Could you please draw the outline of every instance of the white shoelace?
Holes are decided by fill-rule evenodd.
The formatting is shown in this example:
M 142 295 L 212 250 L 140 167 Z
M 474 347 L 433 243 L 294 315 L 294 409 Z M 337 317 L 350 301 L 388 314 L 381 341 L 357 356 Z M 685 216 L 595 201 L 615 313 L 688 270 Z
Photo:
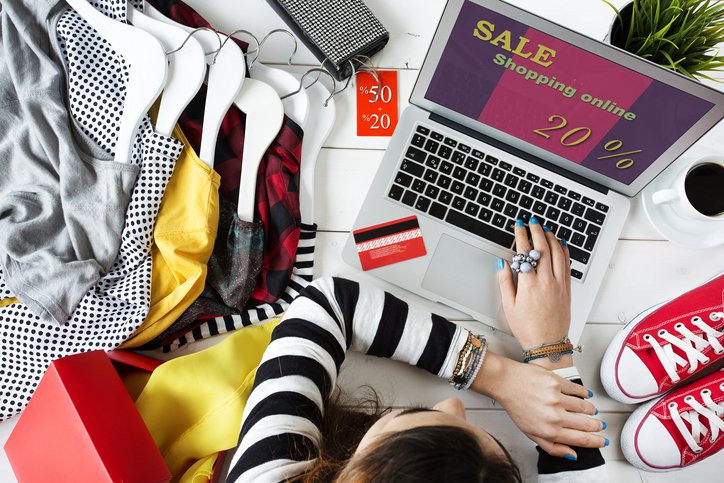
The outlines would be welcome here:
M 706 428 L 700 421 L 700 416 L 705 417 L 708 422 L 711 429 L 710 443 L 714 443 L 721 431 L 724 435 L 724 421 L 721 416 L 724 416 L 724 405 L 716 404 L 711 397 L 711 391 L 707 389 L 700 391 L 701 398 L 704 403 L 704 406 L 691 395 L 685 397 L 685 402 L 691 406 L 692 410 L 680 413 L 677 410 L 677 404 L 672 402 L 668 405 L 672 419 L 680 433 L 684 438 L 690 448 L 696 453 L 700 453 L 704 449 L 698 444 L 701 440 L 701 438 L 706 432 Z M 691 430 L 690 432 L 685 425 L 684 421 L 690 424 Z M 720 385 L 720 389 L 724 391 L 724 383 Z
M 724 337 L 724 332 L 717 331 L 705 322 L 698 315 L 690 319 L 692 324 L 704 332 L 700 335 L 695 334 L 682 323 L 678 323 L 673 327 L 681 336 L 676 336 L 663 329 L 658 332 L 658 336 L 668 344 L 662 346 L 659 341 L 649 334 L 644 335 L 644 340 L 650 343 L 669 377 L 675 383 L 681 380 L 676 371 L 676 366 L 690 366 L 689 373 L 693 373 L 698 367 L 699 363 L 706 364 L 711 360 L 701 353 L 708 345 L 713 348 L 716 355 L 724 354 L 724 347 L 718 338 Z M 724 312 L 711 312 L 709 317 L 713 323 L 724 319 Z M 674 346 L 681 350 L 687 357 L 688 361 L 674 352 Z

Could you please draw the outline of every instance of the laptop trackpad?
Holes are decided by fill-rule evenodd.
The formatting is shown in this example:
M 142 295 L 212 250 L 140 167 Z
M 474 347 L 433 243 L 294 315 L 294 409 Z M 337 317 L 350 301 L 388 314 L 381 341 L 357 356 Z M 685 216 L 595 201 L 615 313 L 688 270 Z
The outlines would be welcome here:
M 496 317 L 500 304 L 500 293 L 497 278 L 497 257 L 471 245 L 467 244 L 447 235 L 443 234 L 437 247 L 422 283 L 423 288 L 492 318 Z

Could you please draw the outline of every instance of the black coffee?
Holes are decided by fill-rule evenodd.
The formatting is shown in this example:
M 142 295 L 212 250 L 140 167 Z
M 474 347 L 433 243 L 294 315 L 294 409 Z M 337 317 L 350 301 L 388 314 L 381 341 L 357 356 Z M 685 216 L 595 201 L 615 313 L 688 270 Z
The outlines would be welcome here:
M 685 190 L 688 200 L 695 209 L 706 216 L 716 216 L 724 212 L 724 167 L 718 164 L 710 163 L 703 163 L 690 170 L 687 174 L 685 182 Z

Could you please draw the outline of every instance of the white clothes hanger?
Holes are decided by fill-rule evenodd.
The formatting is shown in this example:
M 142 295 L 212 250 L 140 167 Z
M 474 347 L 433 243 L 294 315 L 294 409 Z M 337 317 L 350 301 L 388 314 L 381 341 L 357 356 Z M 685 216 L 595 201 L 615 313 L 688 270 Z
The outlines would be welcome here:
M 240 219 L 252 223 L 254 216 L 256 185 L 259 165 L 266 151 L 278 134 L 283 122 L 284 112 L 284 107 L 279 96 L 272 87 L 256 79 L 247 79 L 244 86 L 234 102 L 246 114 L 245 137 L 243 152 L 243 163 L 240 181 L 239 199 L 237 213 Z
M 160 43 L 150 34 L 132 26 L 112 19 L 99 12 L 85 0 L 67 0 L 68 5 L 84 18 L 96 32 L 108 41 L 129 66 L 125 100 L 115 148 L 114 161 L 124 163 L 130 163 L 131 151 L 140 122 L 161 92 L 166 81 L 167 73 L 166 53 Z
M 304 139 L 302 144 L 300 178 L 300 205 L 301 221 L 310 223 L 314 218 L 314 193 L 316 165 L 323 145 L 330 133 L 334 125 L 336 117 L 336 108 L 334 98 L 321 82 L 316 82 L 307 88 L 311 105 L 309 118 L 304 131 Z
M 153 35 L 162 45 L 167 52 L 168 70 L 167 81 L 163 89 L 163 93 L 160 103 L 155 128 L 160 134 L 170 137 L 177 122 L 183 111 L 199 90 L 205 77 L 207 68 L 203 49 L 200 43 L 184 30 L 152 18 L 134 7 L 128 1 L 127 6 L 129 23 Z
M 229 108 L 239 93 L 245 81 L 246 68 L 243 51 L 233 42 L 226 42 L 219 48 L 218 37 L 214 32 L 200 31 L 197 38 L 207 52 L 206 60 L 208 65 L 207 93 L 203 120 L 201 146 L 199 156 L 208 166 L 213 166 L 215 154 L 216 144 L 221 124 Z M 189 33 L 196 30 L 180 24 L 166 17 L 152 6 L 146 2 L 145 11 L 149 16 L 165 23 L 179 27 Z
M 295 89 L 299 82 L 291 73 L 278 68 L 272 68 L 256 62 L 250 69 L 251 78 L 264 82 L 273 88 L 279 96 L 283 95 Z M 299 125 L 304 130 L 306 129 L 310 108 L 310 101 L 309 96 L 305 90 L 298 95 L 286 98 L 282 101 L 285 114 Z
M 284 107 L 279 96 L 271 86 L 259 80 L 251 78 L 246 80 L 234 103 L 246 116 L 242 170 L 240 178 L 239 199 L 237 207 L 237 213 L 241 221 L 253 222 L 256 203 L 256 186 L 259 166 L 264 155 L 271 144 L 276 137 L 282 125 L 284 117 Z M 261 44 L 252 33 L 243 29 L 238 29 L 228 34 L 222 46 L 231 40 L 234 34 L 244 33 L 250 36 L 256 43 L 258 52 Z
M 297 51 L 298 47 L 296 39 L 290 32 L 284 29 L 276 29 L 269 32 L 259 43 L 254 59 L 249 64 L 249 69 L 251 77 L 255 79 L 260 80 L 268 84 L 281 96 L 295 89 L 300 81 L 290 73 L 281 69 L 267 66 L 257 61 L 261 48 L 269 37 L 275 33 L 284 33 L 290 36 L 294 43 L 294 50 L 289 58 L 288 65 L 291 65 L 292 59 Z M 305 131 L 309 115 L 310 103 L 309 95 L 303 90 L 297 95 L 283 99 L 284 113 L 293 120 Z

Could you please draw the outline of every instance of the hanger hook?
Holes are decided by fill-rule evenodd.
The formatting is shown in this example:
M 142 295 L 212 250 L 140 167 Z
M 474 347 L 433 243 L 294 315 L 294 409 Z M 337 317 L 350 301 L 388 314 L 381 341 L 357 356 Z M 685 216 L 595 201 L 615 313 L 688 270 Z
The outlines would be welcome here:
M 323 69 L 328 74 L 330 73 L 324 69 L 324 62 L 328 59 L 326 58 L 322 61 L 317 69 L 320 69 L 316 72 L 318 72 L 317 77 L 305 88 L 309 88 L 318 82 L 321 76 Z M 336 89 L 336 81 L 333 76 L 332 79 L 335 87 Z
M 183 49 L 183 48 L 192 36 L 194 36 L 198 32 L 203 30 L 212 32 L 216 35 L 219 45 L 219 50 L 223 45 L 219 33 L 215 30 L 209 27 L 199 27 L 191 31 L 181 45 L 177 48 L 173 50 L 165 52 L 167 56 L 177 52 Z M 206 53 L 204 55 L 209 55 L 214 52 L 218 52 L 218 50 Z
M 378 88 L 375 94 L 375 97 L 372 102 L 377 102 L 379 98 L 382 88 L 382 83 L 376 68 L 369 57 L 365 55 L 358 55 L 354 58 L 356 58 L 363 68 L 359 70 L 370 73 L 377 82 Z
M 345 91 L 348 87 L 353 78 L 356 77 L 357 71 L 354 64 L 352 60 L 351 59 L 347 61 L 350 65 L 352 70 L 352 74 L 348 77 L 346 82 L 343 88 L 335 93 L 334 95 L 337 95 Z
M 259 41 L 255 35 L 247 30 L 243 29 L 237 29 L 226 35 L 226 37 L 215 54 L 211 64 L 215 63 L 217 57 L 219 53 L 226 43 L 231 39 L 233 35 L 240 33 L 244 33 L 248 35 L 253 39 L 257 46 L 257 51 L 260 45 Z
M 318 80 L 322 73 L 326 74 L 332 80 L 333 86 L 332 92 L 329 97 L 325 100 L 324 107 L 327 107 L 329 102 L 336 94 L 336 82 L 334 78 L 326 69 L 318 68 L 312 68 L 305 72 L 301 77 L 298 89 L 293 92 L 280 97 L 281 99 L 285 99 L 297 94 L 303 90 L 301 89 L 307 89 L 313 85 L 318 81 L 316 80 L 307 86 L 304 86 L 304 79 L 311 74 L 318 71 Z
M 294 43 L 294 48 L 288 60 L 288 65 L 291 65 L 293 58 L 296 54 L 298 50 L 298 45 L 297 38 L 289 30 L 283 29 L 275 29 L 266 34 L 258 45 L 258 49 L 254 58 L 250 63 L 250 68 L 256 62 L 260 54 L 260 50 L 268 38 L 272 35 L 276 33 L 283 33 L 290 37 Z

